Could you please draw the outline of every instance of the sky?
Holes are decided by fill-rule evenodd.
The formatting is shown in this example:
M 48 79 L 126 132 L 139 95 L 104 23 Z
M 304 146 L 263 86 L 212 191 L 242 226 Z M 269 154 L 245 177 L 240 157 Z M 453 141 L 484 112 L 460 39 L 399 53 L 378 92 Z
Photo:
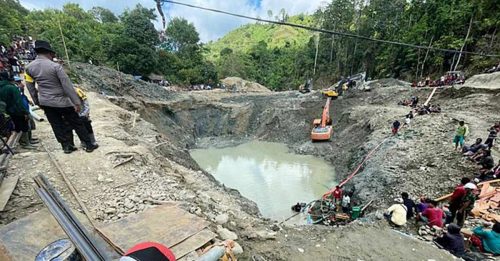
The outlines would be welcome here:
M 289 15 L 293 15 L 301 13 L 312 13 L 321 6 L 325 5 L 326 0 L 177 0 L 177 1 L 236 13 L 255 17 L 268 18 L 268 10 L 272 10 L 273 14 L 278 14 L 283 7 Z M 202 42 L 206 42 L 218 39 L 230 31 L 244 24 L 252 22 L 246 19 L 233 17 L 221 14 L 170 4 L 164 4 L 163 10 L 168 19 L 175 17 L 183 17 L 194 24 L 198 31 Z M 154 0 L 80 0 L 20 0 L 21 4 L 29 9 L 60 8 L 67 2 L 77 3 L 85 9 L 89 9 L 95 6 L 99 6 L 110 9 L 116 14 L 120 14 L 127 8 L 132 8 L 139 3 L 148 8 L 155 8 L 156 15 L 156 4 Z M 155 23 L 158 30 L 162 28 L 159 17 Z

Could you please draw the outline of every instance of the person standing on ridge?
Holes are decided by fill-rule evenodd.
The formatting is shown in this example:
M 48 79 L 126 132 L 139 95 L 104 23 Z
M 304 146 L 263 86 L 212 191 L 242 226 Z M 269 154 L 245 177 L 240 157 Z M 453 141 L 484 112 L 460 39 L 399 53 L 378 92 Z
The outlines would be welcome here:
M 85 128 L 83 120 L 78 115 L 81 109 L 81 102 L 68 76 L 61 65 L 52 61 L 55 56 L 55 52 L 47 41 L 36 40 L 34 48 L 37 54 L 37 58 L 27 66 L 25 74 L 26 83 L 31 96 L 34 103 L 43 109 L 51 126 L 57 140 L 62 146 L 64 152 L 68 154 L 76 150 L 73 141 L 73 135 L 72 130 L 75 130 L 80 140 L 84 142 L 86 151 L 91 152 L 97 147 L 91 143 L 87 129 Z M 36 82 L 38 85 L 38 91 L 35 87 Z
M 465 138 L 468 134 L 469 131 L 467 126 L 464 121 L 460 121 L 459 124 L 459 125 L 456 130 L 455 136 L 453 142 L 454 140 L 455 146 L 455 150 L 460 151 L 463 146 L 464 144 Z M 458 148 L 459 144 L 460 146 L 460 150 Z
M 495 128 L 493 127 L 492 126 L 489 130 L 489 134 L 485 142 L 485 144 L 487 144 L 489 149 L 491 149 L 493 147 L 494 141 L 497 137 L 497 132 Z
M 93 129 L 90 118 L 90 105 L 86 94 L 81 88 L 77 87 L 75 89 L 80 99 L 82 105 L 82 109 L 79 113 L 80 118 L 82 119 L 87 130 L 88 131 L 90 140 L 93 145 L 97 148 L 98 146 Z

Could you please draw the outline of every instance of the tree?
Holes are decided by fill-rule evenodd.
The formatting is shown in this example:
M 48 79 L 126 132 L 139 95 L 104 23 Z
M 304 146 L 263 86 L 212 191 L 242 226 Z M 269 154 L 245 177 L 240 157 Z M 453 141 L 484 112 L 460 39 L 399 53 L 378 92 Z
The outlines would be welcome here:
M 133 10 L 124 12 L 121 17 L 124 27 L 124 35 L 131 38 L 135 39 L 139 44 L 143 44 L 151 48 L 155 47 L 159 42 L 159 36 L 156 30 L 152 21 L 156 19 L 156 16 L 153 9 L 148 9 L 139 4 L 138 3 Z
M 273 18 L 273 11 L 272 10 L 268 10 L 267 13 L 268 16 L 270 20 Z
M 220 53 L 221 58 L 223 56 L 231 55 L 233 52 L 234 51 L 230 48 L 225 47 L 227 48 L 222 49 Z
M 109 52 L 109 56 L 112 64 L 119 64 L 120 70 L 126 73 L 136 75 L 148 75 L 155 70 L 157 63 L 157 53 L 152 49 L 138 42 L 134 39 L 129 37 L 118 37 L 113 40 L 112 47 Z
M 167 36 L 167 47 L 169 51 L 178 52 L 182 53 L 187 52 L 198 51 L 199 47 L 198 42 L 200 41 L 198 33 L 196 29 L 192 23 L 190 23 L 185 19 L 176 17 L 171 20 L 167 27 L 165 31 Z
M 9 44 L 11 40 L 14 35 L 20 35 L 24 30 L 23 26 L 24 22 L 24 17 L 28 14 L 28 10 L 27 10 L 16 0 L 0 0 L 0 42 L 6 45 Z
M 173 18 L 165 30 L 167 38 L 166 42 L 161 45 L 166 53 L 161 56 L 160 60 L 162 71 L 167 77 L 171 81 L 175 83 L 190 84 L 211 83 L 213 84 L 218 82 L 217 71 L 215 65 L 205 60 L 202 54 L 203 48 L 199 43 L 200 39 L 197 31 L 193 24 L 182 18 Z M 169 65 L 167 61 L 173 61 L 176 63 Z M 223 52 L 231 53 L 230 49 Z
M 101 22 L 102 23 L 114 23 L 118 22 L 118 19 L 113 12 L 112 12 L 108 9 L 101 7 L 93 7 L 93 8 L 89 10 L 89 13 L 93 15 L 97 21 Z
M 287 15 L 286 12 L 285 8 L 282 8 L 279 13 L 279 15 L 281 19 L 282 22 L 285 22 L 286 20 Z

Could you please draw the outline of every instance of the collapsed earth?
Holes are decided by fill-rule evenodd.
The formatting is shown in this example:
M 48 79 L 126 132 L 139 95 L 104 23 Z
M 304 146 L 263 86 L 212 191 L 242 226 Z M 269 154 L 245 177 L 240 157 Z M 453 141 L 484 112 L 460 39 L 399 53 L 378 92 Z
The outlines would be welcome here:
M 308 260 L 496 260 L 500 252 L 500 151 L 496 140 L 500 125 L 500 66 L 478 70 L 484 64 L 499 64 L 495 55 L 476 56 L 475 50 L 457 50 L 438 67 L 433 59 L 422 78 L 426 58 L 418 58 L 416 73 L 400 65 L 390 74 L 380 68 L 388 58 L 364 65 L 358 61 L 363 43 L 351 50 L 331 41 L 331 64 L 325 65 L 328 54 L 318 50 L 323 40 L 306 30 L 290 34 L 311 42 L 283 44 L 279 34 L 292 30 L 285 24 L 266 28 L 275 35 L 267 42 L 274 47 L 272 55 L 260 41 L 250 48 L 236 39 L 244 30 L 249 38 L 268 25 L 245 25 L 216 42 L 209 43 L 205 54 L 198 38 L 184 46 L 171 42 L 187 31 L 171 29 L 172 23 L 195 28 L 185 20 L 174 18 L 160 34 L 153 26 L 153 10 L 139 6 L 118 17 L 99 9 L 86 12 L 75 4 L 67 4 L 59 16 L 70 18 L 73 12 L 81 12 L 82 21 L 99 12 L 99 26 L 128 34 L 142 26 L 133 22 L 141 18 L 155 34 L 152 51 L 143 46 L 139 38 L 127 43 L 117 35 L 109 41 L 123 41 L 121 46 L 135 46 L 148 55 L 157 51 L 156 70 L 129 55 L 114 42 L 110 61 L 84 55 L 81 46 L 72 51 L 72 43 L 59 42 L 42 33 L 33 38 L 20 36 L 19 30 L 1 38 L 0 94 L 2 153 L 0 160 L 0 260 Z M 301 57 L 313 49 L 316 36 L 314 74 L 304 75 L 296 66 L 287 73 L 267 59 L 281 57 L 286 60 L 292 52 Z M 327 8 L 314 16 L 290 17 L 285 12 L 275 20 L 312 26 L 320 14 L 324 20 L 334 17 L 341 1 L 331 1 Z M 15 0 L 8 3 L 27 24 L 42 20 L 33 17 L 47 11 L 27 11 Z M 365 6 L 353 4 L 363 20 L 362 13 L 376 7 L 376 2 Z M 259 61 L 281 70 L 271 74 Z M 495 52 L 496 26 L 489 50 Z M 340 51 L 352 52 L 351 63 Z M 427 57 L 424 49 L 418 49 L 418 55 Z M 67 28 L 57 28 L 63 38 Z M 463 71 L 456 69 L 463 58 Z M 474 48 L 485 48 L 479 40 Z M 450 62 L 453 70 L 442 69 Z M 164 1 L 157 1 L 160 12 Z

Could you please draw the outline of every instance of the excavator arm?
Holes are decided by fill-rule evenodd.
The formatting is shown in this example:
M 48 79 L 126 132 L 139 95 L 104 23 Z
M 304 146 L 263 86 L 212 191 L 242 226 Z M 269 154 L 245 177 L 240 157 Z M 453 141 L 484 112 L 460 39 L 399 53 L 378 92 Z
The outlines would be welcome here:
M 324 128 L 325 128 L 327 124 L 330 119 L 329 113 L 330 109 L 331 97 L 328 97 L 325 105 L 323 109 L 322 117 L 321 122 L 321 127 Z

